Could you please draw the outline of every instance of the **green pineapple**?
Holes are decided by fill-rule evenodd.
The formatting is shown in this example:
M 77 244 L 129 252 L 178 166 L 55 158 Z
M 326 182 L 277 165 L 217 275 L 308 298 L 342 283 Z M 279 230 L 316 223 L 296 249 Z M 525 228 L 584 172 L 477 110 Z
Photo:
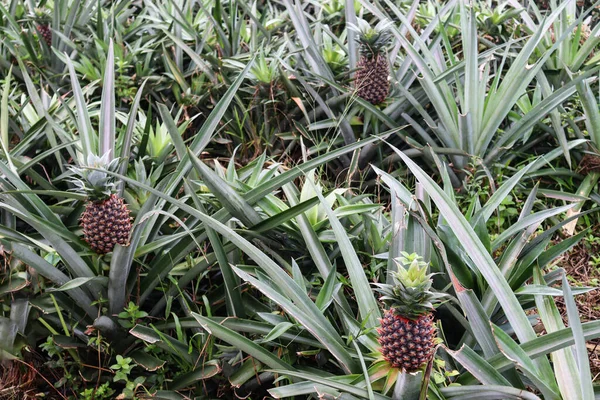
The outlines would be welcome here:
M 87 204 L 80 221 L 82 226 L 85 240 L 96 253 L 105 254 L 113 250 L 116 244 L 124 246 L 128 245 L 131 228 L 130 212 L 123 199 L 114 193 L 116 184 L 112 176 L 103 171 L 72 167 L 71 170 L 79 177 L 72 180 L 77 190 L 87 195 Z M 117 159 L 108 162 L 108 153 L 101 157 L 90 154 L 87 161 L 89 167 L 104 169 L 115 173 L 119 163 Z
M 390 70 L 386 50 L 391 38 L 391 33 L 388 28 L 391 22 L 387 21 L 382 21 L 374 27 L 364 20 L 358 19 L 358 26 L 351 27 L 358 33 L 358 40 L 360 56 L 358 63 L 355 79 L 355 86 L 358 96 L 375 105 L 382 103 L 388 96 L 390 84 L 388 78 Z
M 409 372 L 416 372 L 432 358 L 436 344 L 436 329 L 433 319 L 432 310 L 444 295 L 431 292 L 432 282 L 431 278 L 432 274 L 427 274 L 427 263 L 423 262 L 421 257 L 415 254 L 408 254 L 403 252 L 399 260 L 400 264 L 397 272 L 392 274 L 395 285 L 383 284 L 378 284 L 378 291 L 383 295 L 380 299 L 387 308 L 381 321 L 381 326 L 378 330 L 382 356 L 393 367 Z

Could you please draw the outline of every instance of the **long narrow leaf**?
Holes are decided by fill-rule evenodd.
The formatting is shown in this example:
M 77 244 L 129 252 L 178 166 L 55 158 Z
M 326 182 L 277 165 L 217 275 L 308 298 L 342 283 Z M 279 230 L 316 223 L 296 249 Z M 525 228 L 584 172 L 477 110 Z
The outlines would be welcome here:
M 283 368 L 287 370 L 295 370 L 292 366 L 281 360 L 281 358 L 270 352 L 239 334 L 207 318 L 196 313 L 191 314 L 206 331 L 224 341 L 234 346 L 238 349 L 255 358 L 264 364 L 272 368 Z
M 589 359 L 588 353 L 579 315 L 579 311 L 575 302 L 574 297 L 568 282 L 566 274 L 562 275 L 562 285 L 569 323 L 572 330 L 575 343 L 575 351 L 579 374 L 581 381 L 581 386 L 582 400 L 594 400 L 594 392 L 592 384 L 592 378 L 590 370 Z
M 100 116 L 99 131 L 99 143 L 100 147 L 99 156 L 108 153 L 110 161 L 116 156 L 115 151 L 116 126 L 115 117 L 115 82 L 114 59 L 114 48 L 112 38 L 109 43 L 109 47 L 106 62 L 106 68 L 104 72 L 104 77 Z

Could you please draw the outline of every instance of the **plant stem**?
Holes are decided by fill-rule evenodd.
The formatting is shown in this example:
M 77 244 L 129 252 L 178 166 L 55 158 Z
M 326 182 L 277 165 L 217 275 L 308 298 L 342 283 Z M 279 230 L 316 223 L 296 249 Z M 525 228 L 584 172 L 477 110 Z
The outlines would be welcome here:
M 418 400 L 420 396 L 421 387 L 423 379 L 423 372 L 419 371 L 420 372 L 412 373 L 403 372 L 398 375 L 398 378 L 394 388 L 394 391 L 392 395 L 392 400 Z

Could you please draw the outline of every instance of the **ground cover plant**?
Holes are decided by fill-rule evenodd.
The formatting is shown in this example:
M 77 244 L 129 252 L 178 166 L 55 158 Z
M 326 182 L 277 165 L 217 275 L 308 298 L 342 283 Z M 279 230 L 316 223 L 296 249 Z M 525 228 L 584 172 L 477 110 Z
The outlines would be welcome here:
M 392 0 L 266 0 L 262 1 L 220 0 L 3 0 L 0 5 L 0 399 L 264 399 L 548 399 L 589 400 L 600 398 L 599 214 L 600 140 L 600 1 Z

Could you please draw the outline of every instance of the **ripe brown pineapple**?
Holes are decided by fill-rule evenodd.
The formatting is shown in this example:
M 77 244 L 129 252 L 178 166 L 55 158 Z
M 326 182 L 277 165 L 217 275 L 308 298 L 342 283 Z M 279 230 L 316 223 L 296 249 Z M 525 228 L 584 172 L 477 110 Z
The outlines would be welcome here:
M 358 38 L 360 57 L 358 62 L 355 80 L 355 85 L 358 96 L 366 100 L 375 105 L 382 103 L 388 96 L 390 84 L 388 80 L 389 72 L 389 64 L 385 53 L 385 49 L 391 39 L 391 35 L 387 27 L 390 22 L 382 21 L 373 28 L 366 21 L 359 19 L 359 25 L 353 28 L 359 34 Z
M 106 172 L 81 168 L 71 168 L 80 178 L 72 180 L 78 190 L 86 194 L 88 198 L 85 210 L 81 218 L 81 222 L 85 240 L 96 253 L 105 254 L 113 250 L 116 244 L 124 246 L 129 245 L 129 236 L 131 229 L 131 223 L 130 212 L 122 198 L 113 193 L 115 185 L 114 179 Z M 101 158 L 91 154 L 88 158 L 88 167 L 100 168 L 110 171 L 115 171 L 118 165 L 118 159 L 108 162 L 108 153 Z
M 379 299 L 388 307 L 381 321 L 381 326 L 378 330 L 383 358 L 390 363 L 392 367 L 408 372 L 416 372 L 433 357 L 436 344 L 436 329 L 431 311 L 444 295 L 431 292 L 431 274 L 427 274 L 427 263 L 423 262 L 419 256 L 415 254 L 402 253 L 398 272 L 393 274 L 394 285 L 378 284 L 378 291 L 384 295 Z

